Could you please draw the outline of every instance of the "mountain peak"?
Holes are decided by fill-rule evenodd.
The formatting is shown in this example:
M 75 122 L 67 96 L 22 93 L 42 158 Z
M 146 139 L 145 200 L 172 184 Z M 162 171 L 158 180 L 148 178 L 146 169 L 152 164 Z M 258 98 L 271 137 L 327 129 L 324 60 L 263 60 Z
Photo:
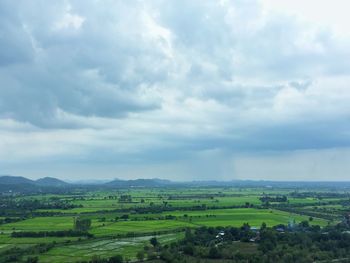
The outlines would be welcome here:
M 45 178 L 41 178 L 35 181 L 36 184 L 43 186 L 63 186 L 68 185 L 68 183 L 64 181 L 60 180 L 56 178 L 50 177 L 43 177 Z

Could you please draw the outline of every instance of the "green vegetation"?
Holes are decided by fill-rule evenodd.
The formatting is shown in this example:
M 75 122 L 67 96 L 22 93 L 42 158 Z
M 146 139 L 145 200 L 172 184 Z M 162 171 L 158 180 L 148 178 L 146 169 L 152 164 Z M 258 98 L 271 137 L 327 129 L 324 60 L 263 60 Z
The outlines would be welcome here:
M 119 262 L 122 255 L 123 261 L 133 260 L 156 259 L 166 261 L 167 255 L 174 253 L 165 247 L 172 245 L 186 256 L 180 260 L 190 260 L 194 257 L 213 260 L 227 254 L 234 256 L 247 253 L 257 255 L 262 251 L 260 241 L 228 243 L 219 249 L 202 245 L 184 248 L 180 245 L 188 231 L 195 233 L 201 229 L 216 229 L 213 233 L 218 234 L 218 228 L 240 228 L 243 224 L 251 229 L 259 229 L 262 224 L 269 229 L 278 225 L 286 227 L 305 226 L 315 229 L 325 229 L 335 226 L 340 222 L 344 222 L 344 216 L 350 212 L 349 197 L 345 191 L 324 189 L 291 189 L 279 187 L 270 188 L 212 187 L 169 187 L 167 188 L 131 188 L 103 190 L 98 189 L 82 190 L 71 189 L 71 192 L 53 194 L 31 195 L 17 194 L 1 196 L 0 227 L 0 262 L 90 262 Z M 193 251 L 198 251 L 197 257 Z

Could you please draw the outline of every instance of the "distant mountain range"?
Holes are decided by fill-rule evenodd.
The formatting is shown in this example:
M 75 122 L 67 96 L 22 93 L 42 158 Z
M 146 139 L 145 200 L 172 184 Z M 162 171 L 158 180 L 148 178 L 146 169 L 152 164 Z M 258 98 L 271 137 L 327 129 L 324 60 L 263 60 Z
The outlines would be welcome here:
M 105 181 L 101 180 L 101 181 L 96 180 L 88 181 L 90 180 L 74 182 L 69 183 L 59 179 L 51 177 L 47 177 L 41 178 L 37 180 L 32 180 L 24 177 L 18 176 L 12 176 L 6 175 L 4 176 L 0 176 L 0 184 L 6 185 L 25 184 L 36 185 L 41 186 L 62 187 L 72 185 L 91 185 L 89 184 L 96 185 L 110 186 L 125 187 L 138 187 L 157 186 L 161 186 L 170 185 L 175 183 L 169 180 L 160 179 L 156 178 L 150 179 L 143 179 L 127 180 L 115 179 L 111 181 Z
M 17 192 L 21 193 L 34 192 L 48 192 L 46 191 L 54 192 L 55 189 L 62 188 L 69 185 L 69 184 L 61 180 L 55 178 L 49 177 L 42 178 L 37 180 L 31 180 L 27 178 L 18 176 L 0 176 L 0 192 Z
M 98 187 L 103 188 L 118 188 L 141 187 L 157 187 L 173 185 L 179 184 L 168 180 L 156 179 L 158 178 L 151 179 L 147 179 L 125 180 L 116 179 L 111 181 L 97 181 L 99 180 L 88 181 L 90 180 L 74 182 L 69 183 L 59 179 L 51 177 L 47 177 L 41 178 L 37 180 L 32 180 L 24 177 L 18 176 L 13 176 L 5 175 L 0 177 L 0 192 L 41 192 L 49 190 L 59 190 L 77 188 L 94 188 Z
M 350 182 L 292 182 L 270 181 L 237 180 L 227 181 L 201 181 L 179 182 L 155 178 L 151 179 L 144 179 L 126 180 L 116 179 L 106 182 L 106 180 L 89 180 L 74 182 L 68 182 L 52 177 L 46 177 L 34 180 L 19 176 L 13 176 L 5 175 L 0 177 L 0 193 L 13 192 L 25 193 L 28 192 L 57 192 L 68 191 L 72 189 L 96 189 L 107 188 L 105 189 L 121 188 L 146 187 L 144 188 L 159 187 L 215 187 L 213 186 L 222 187 L 276 187 L 291 188 L 316 187 L 346 189 L 350 189 Z
M 56 178 L 51 177 L 47 177 L 41 178 L 37 180 L 31 180 L 27 178 L 19 176 L 0 176 L 0 184 L 5 185 L 24 185 L 26 184 L 30 185 L 47 186 L 51 186 L 55 187 L 66 186 L 69 184 L 65 182 Z

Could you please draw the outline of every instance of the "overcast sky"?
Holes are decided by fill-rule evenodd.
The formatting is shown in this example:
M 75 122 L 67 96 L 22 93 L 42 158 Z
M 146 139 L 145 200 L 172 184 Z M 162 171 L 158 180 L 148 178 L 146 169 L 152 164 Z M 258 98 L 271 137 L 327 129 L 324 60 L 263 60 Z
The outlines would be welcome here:
M 348 0 L 231 0 L 158 0 L 142 1 L 90 0 L 86 1 L 0 0 L 0 173 L 32 177 L 55 176 L 63 179 L 150 178 L 156 177 L 177 180 L 207 180 L 256 179 L 279 180 L 350 180 L 350 21 Z

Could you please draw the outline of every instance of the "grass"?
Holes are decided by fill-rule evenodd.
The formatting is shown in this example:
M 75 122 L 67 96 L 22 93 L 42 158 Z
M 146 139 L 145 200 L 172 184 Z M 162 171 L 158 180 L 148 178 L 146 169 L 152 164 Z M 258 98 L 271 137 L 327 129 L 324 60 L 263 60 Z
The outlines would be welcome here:
M 192 216 L 192 223 L 202 226 L 234 226 L 238 227 L 243 225 L 244 223 L 248 223 L 252 226 L 259 227 L 263 222 L 270 226 L 281 224 L 288 224 L 289 221 L 293 221 L 300 222 L 304 220 L 308 220 L 308 217 L 276 210 L 262 209 L 253 209 L 249 208 L 247 209 L 231 209 L 214 211 L 213 210 L 211 214 L 210 211 L 202 211 L 205 212 L 210 212 L 208 213 L 188 213 L 188 216 Z M 316 224 L 323 226 L 327 225 L 327 220 L 315 218 L 311 223 Z
M 103 257 L 110 257 L 117 254 L 122 254 L 125 258 L 134 259 L 138 251 L 143 250 L 144 245 L 149 245 L 149 239 L 153 236 L 145 236 L 141 237 L 130 238 L 114 239 L 105 239 L 81 242 L 82 243 L 76 244 L 68 245 L 60 247 L 56 247 L 43 254 L 39 256 L 39 262 L 57 263 L 64 262 L 71 262 L 85 260 L 90 260 L 93 255 L 97 255 Z M 163 244 L 168 243 L 174 241 L 183 237 L 183 233 L 176 233 L 174 234 L 169 234 L 157 236 L 158 241 Z
M 142 216 L 138 221 L 99 222 L 96 218 L 93 221 L 91 233 L 97 236 L 107 236 L 121 234 L 126 234 L 130 232 L 143 233 L 148 233 L 156 231 L 164 231 L 180 229 L 185 227 L 206 226 L 240 226 L 244 223 L 248 222 L 252 226 L 259 226 L 264 222 L 269 226 L 280 224 L 286 224 L 292 220 L 299 222 L 303 220 L 308 220 L 308 217 L 276 210 L 247 208 L 242 208 L 238 209 L 221 209 L 194 211 L 177 211 L 165 212 L 161 214 L 147 214 L 149 218 L 160 216 L 172 215 L 177 217 L 177 220 L 140 220 L 146 215 L 136 215 L 133 217 Z M 39 217 L 25 220 L 14 223 L 5 224 L 0 226 L 0 231 L 6 234 L 9 234 L 14 231 L 45 231 L 68 230 L 73 228 L 73 217 L 62 216 L 64 217 L 55 216 L 57 217 Z M 327 225 L 327 221 L 322 219 L 315 218 L 311 224 L 319 224 L 321 227 Z
M 98 236 L 125 234 L 132 232 L 139 233 L 149 233 L 155 231 L 161 231 L 174 230 L 187 227 L 212 226 L 234 226 L 238 227 L 243 225 L 244 223 L 248 223 L 252 226 L 259 227 L 264 221 L 268 226 L 272 226 L 280 224 L 287 224 L 291 221 L 296 221 L 296 223 L 309 219 L 310 217 L 276 210 L 247 208 L 243 208 L 241 209 L 221 209 L 197 211 L 176 211 L 163 213 L 162 215 L 172 215 L 178 218 L 175 220 L 157 220 L 135 221 L 125 221 L 109 223 L 99 223 L 100 225 L 93 228 L 90 232 Z M 311 224 L 317 224 L 321 226 L 326 226 L 328 222 L 324 219 L 314 218 Z M 152 214 L 147 216 L 152 217 Z M 153 216 L 160 216 L 158 214 Z
M 195 227 L 192 223 L 182 221 L 172 220 L 151 220 L 147 221 L 126 221 L 110 223 L 103 226 L 95 227 L 91 229 L 91 233 L 97 236 L 111 236 L 119 234 L 136 233 L 138 234 L 143 233 L 151 233 L 157 231 L 168 231 L 186 228 L 187 227 Z
M 57 212 L 57 216 L 36 217 L 13 223 L 0 225 L 0 252 L 12 247 L 24 247 L 42 243 L 57 243 L 54 248 L 38 256 L 40 262 L 68 262 L 86 260 L 91 260 L 92 255 L 99 255 L 103 257 L 108 257 L 119 254 L 132 259 L 135 255 L 148 241 L 155 232 L 164 232 L 158 239 L 162 242 L 170 242 L 183 236 L 183 232 L 176 232 L 188 227 L 193 228 L 204 226 L 216 227 L 221 226 L 232 226 L 239 227 L 248 222 L 251 226 L 258 227 L 264 222 L 269 226 L 281 224 L 287 224 L 291 221 L 298 223 L 304 220 L 309 220 L 308 216 L 285 212 L 273 209 L 256 209 L 261 203 L 259 197 L 264 193 L 274 195 L 288 194 L 291 190 L 285 189 L 247 188 L 235 188 L 229 187 L 225 188 L 130 189 L 105 191 L 87 192 L 78 197 L 73 195 L 55 195 L 29 196 L 24 198 L 36 198 L 48 200 L 54 197 L 82 207 L 64 210 L 60 209 L 41 209 L 36 212 Z M 11 238 L 10 234 L 14 231 L 47 231 L 68 230 L 73 228 L 74 216 L 82 216 L 92 219 L 92 226 L 89 232 L 95 235 L 94 239 L 78 241 L 78 238 L 69 237 L 29 238 Z M 318 212 L 323 213 L 322 208 L 338 210 L 345 209 L 336 203 L 321 205 L 320 200 L 313 198 L 292 198 L 288 197 L 289 203 L 301 205 L 300 209 L 308 209 L 313 211 L 315 204 L 320 208 Z M 151 203 L 157 206 L 164 206 L 166 201 L 166 206 L 170 206 L 178 210 L 159 213 L 138 214 L 133 208 L 142 207 L 149 207 Z M 116 198 L 122 194 L 131 194 L 133 202 L 120 204 Z M 328 221 L 315 217 L 310 223 L 315 225 L 326 226 Z M 128 213 L 130 220 L 114 222 L 115 218 Z M 190 207 L 196 207 L 205 205 L 208 209 L 204 210 L 190 210 Z M 136 237 L 130 238 L 123 237 L 115 240 L 115 236 L 125 236 L 133 232 Z M 256 208 L 227 208 L 230 207 L 244 207 L 246 203 L 253 204 Z M 335 202 L 341 199 L 323 199 L 321 202 Z M 256 249 L 250 245 L 246 248 L 234 248 L 241 250 Z M 175 219 L 167 220 L 163 218 L 168 215 L 174 216 Z M 110 211 L 116 209 L 130 209 L 122 212 Z M 101 222 L 103 217 L 106 222 Z M 115 199 L 109 199 L 111 195 Z M 144 203 L 140 203 L 143 198 Z M 214 207 L 219 209 L 210 209 Z
M 2 225 L 0 225 L 0 231 L 5 233 L 9 233 L 15 231 L 49 231 L 64 230 L 68 230 L 73 228 L 73 217 L 60 217 L 56 216 L 58 217 L 38 217 L 25 220 L 13 223 L 6 224 Z

